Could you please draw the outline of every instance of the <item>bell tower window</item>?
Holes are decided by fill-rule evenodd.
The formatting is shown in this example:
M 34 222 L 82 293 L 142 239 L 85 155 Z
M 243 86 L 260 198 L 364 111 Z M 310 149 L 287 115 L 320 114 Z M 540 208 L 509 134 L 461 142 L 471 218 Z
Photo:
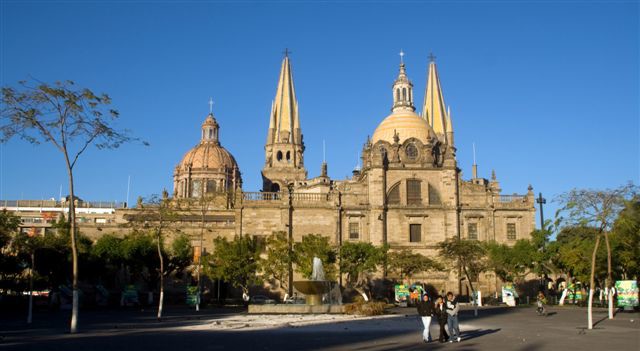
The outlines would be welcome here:
M 283 155 L 281 151 L 278 151 L 276 156 L 277 160 L 277 161 L 281 161 L 283 157 Z

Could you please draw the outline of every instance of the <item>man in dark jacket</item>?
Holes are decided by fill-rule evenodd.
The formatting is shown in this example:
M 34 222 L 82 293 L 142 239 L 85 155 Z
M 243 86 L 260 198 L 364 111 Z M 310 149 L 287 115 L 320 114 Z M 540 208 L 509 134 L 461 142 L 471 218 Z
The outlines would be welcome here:
M 433 303 L 429 298 L 427 294 L 425 293 L 422 300 L 417 305 L 417 309 L 418 313 L 421 317 L 424 326 L 423 337 L 423 342 L 427 343 L 431 341 L 430 331 L 429 329 L 432 317 L 435 313 L 435 309 Z
M 448 315 L 443 297 L 438 295 L 435 305 L 435 314 L 437 318 L 439 325 L 439 342 L 443 343 L 449 340 L 449 336 L 446 331 L 445 326 L 447 325 Z

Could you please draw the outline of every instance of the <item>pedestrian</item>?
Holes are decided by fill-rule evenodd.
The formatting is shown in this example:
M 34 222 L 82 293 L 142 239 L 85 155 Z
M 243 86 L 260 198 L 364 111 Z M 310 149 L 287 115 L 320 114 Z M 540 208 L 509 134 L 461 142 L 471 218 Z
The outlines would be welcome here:
M 447 325 L 449 330 L 450 338 L 449 342 L 454 342 L 452 341 L 460 342 L 461 340 L 458 320 L 459 304 L 455 300 L 452 292 L 447 292 L 446 310 L 448 315 L 447 320 Z
M 422 301 L 418 302 L 417 307 L 418 314 L 420 315 L 424 326 L 423 337 L 423 342 L 427 343 L 431 341 L 430 329 L 431 320 L 434 314 L 435 310 L 433 303 L 429 298 L 429 296 L 425 293 L 423 297 Z
M 446 308 L 443 297 L 438 295 L 435 306 L 435 314 L 438 320 L 439 326 L 439 342 L 442 343 L 449 341 L 449 336 L 446 331 L 445 326 L 447 323 L 447 319 L 448 314 Z
M 541 290 L 538 294 L 537 299 L 537 307 L 536 312 L 537 310 L 538 315 L 545 315 L 546 317 L 546 310 L 544 306 L 545 306 L 546 302 L 546 298 L 543 292 Z

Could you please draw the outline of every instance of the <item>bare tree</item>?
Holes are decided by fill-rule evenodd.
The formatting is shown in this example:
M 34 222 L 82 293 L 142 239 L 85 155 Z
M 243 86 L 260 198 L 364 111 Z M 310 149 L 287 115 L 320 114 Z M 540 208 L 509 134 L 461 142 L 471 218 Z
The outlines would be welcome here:
M 567 216 L 566 221 L 572 226 L 593 227 L 597 229 L 595 246 L 592 257 L 592 266 L 590 280 L 588 304 L 588 328 L 593 329 L 592 316 L 592 304 L 595 285 L 595 259 L 601 236 L 604 237 L 607 250 L 607 263 L 608 311 L 608 318 L 613 320 L 613 282 L 611 258 L 611 249 L 609 239 L 609 232 L 618 214 L 624 207 L 625 201 L 637 194 L 638 188 L 634 184 L 630 183 L 617 188 L 601 190 L 583 189 L 575 189 L 561 195 L 557 200 L 563 205 L 561 212 Z
M 108 107 L 111 103 L 110 97 L 105 94 L 96 95 L 89 89 L 76 87 L 73 81 L 57 82 L 50 84 L 34 81 L 21 81 L 18 88 L 2 87 L 2 106 L 0 110 L 0 127 L 1 141 L 5 142 L 16 136 L 33 144 L 50 143 L 63 155 L 68 176 L 69 186 L 69 213 L 72 259 L 72 280 L 73 300 L 70 333 L 77 332 L 78 315 L 78 257 L 76 237 L 77 233 L 75 212 L 74 171 L 78 159 L 89 146 L 93 145 L 99 149 L 112 149 L 132 140 L 127 131 L 117 131 L 110 125 L 120 116 L 116 110 Z

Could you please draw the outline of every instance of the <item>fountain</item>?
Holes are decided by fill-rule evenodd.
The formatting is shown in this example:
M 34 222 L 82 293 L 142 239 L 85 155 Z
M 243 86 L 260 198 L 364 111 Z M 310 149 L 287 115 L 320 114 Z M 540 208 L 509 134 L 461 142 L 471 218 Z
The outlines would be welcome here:
M 332 287 L 332 282 L 325 280 L 324 272 L 322 262 L 318 257 L 314 257 L 313 262 L 311 280 L 299 281 L 294 281 L 293 285 L 296 290 L 305 295 L 306 299 L 306 304 L 312 306 L 322 305 L 322 297 L 330 291 Z
M 318 257 L 314 257 L 312 274 L 310 280 L 294 281 L 293 286 L 298 292 L 305 295 L 305 304 L 250 305 L 248 312 L 250 313 L 263 314 L 267 313 L 278 314 L 307 314 L 330 313 L 344 313 L 344 309 L 341 303 L 341 294 L 337 284 L 334 282 L 326 280 L 323 267 L 322 262 Z M 325 294 L 328 297 L 326 301 L 322 301 Z

